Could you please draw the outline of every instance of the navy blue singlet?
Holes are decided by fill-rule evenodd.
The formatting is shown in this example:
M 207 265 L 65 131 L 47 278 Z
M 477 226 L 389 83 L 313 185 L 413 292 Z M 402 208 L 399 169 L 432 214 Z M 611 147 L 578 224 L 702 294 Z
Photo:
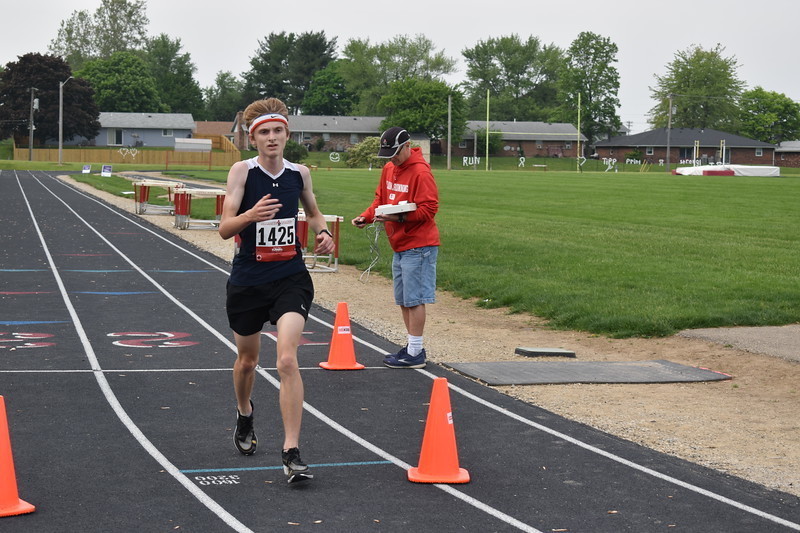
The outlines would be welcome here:
M 292 218 L 297 219 L 300 195 L 303 189 L 303 181 L 298 166 L 284 159 L 284 170 L 277 176 L 273 176 L 259 165 L 256 157 L 245 161 L 249 168 L 245 186 L 244 195 L 237 215 L 246 211 L 255 205 L 265 194 L 271 194 L 271 198 L 278 198 L 282 206 L 274 218 L 279 219 Z M 255 259 L 256 224 L 252 223 L 239 233 L 241 240 L 241 247 L 234 259 L 229 282 L 233 285 L 252 286 L 278 280 L 299 272 L 306 270 L 299 242 L 296 242 L 297 253 L 293 258 L 283 261 L 260 262 Z

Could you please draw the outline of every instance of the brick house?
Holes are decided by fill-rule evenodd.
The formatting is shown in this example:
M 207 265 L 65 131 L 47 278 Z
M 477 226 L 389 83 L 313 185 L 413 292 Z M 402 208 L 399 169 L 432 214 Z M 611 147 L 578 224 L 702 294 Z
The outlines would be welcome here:
M 229 141 L 233 142 L 234 138 L 234 123 L 230 121 L 195 121 L 195 130 L 194 132 L 196 136 L 211 136 L 220 135 L 226 137 Z
M 367 137 L 380 136 L 382 131 L 380 125 L 386 117 L 350 116 L 296 115 L 289 115 L 289 125 L 291 139 L 312 151 L 327 151 L 344 152 L 354 145 L 360 143 Z M 242 150 L 247 149 L 247 132 L 238 125 L 243 124 L 242 113 L 238 112 L 233 126 L 234 144 Z
M 696 157 L 700 164 L 723 163 L 745 165 L 775 165 L 775 145 L 712 129 L 671 128 L 669 136 L 670 165 L 693 165 Z M 667 145 L 667 128 L 659 128 L 638 134 L 615 137 L 595 143 L 596 156 L 602 159 L 615 159 L 619 161 L 627 161 L 629 153 L 639 151 L 644 161 L 656 164 L 666 163 Z
M 489 132 L 499 132 L 502 142 L 500 150 L 492 156 L 524 157 L 576 157 L 578 145 L 578 131 L 572 124 L 523 121 L 489 121 Z M 451 152 L 452 156 L 458 158 L 475 155 L 481 156 L 485 155 L 485 147 L 475 145 L 477 132 L 486 129 L 486 121 L 467 121 L 466 130 L 460 141 L 452 145 Z M 580 134 L 581 149 L 586 141 L 586 137 Z M 445 151 L 443 146 L 438 150 Z M 435 154 L 437 149 L 432 147 Z
M 779 144 L 775 151 L 775 166 L 788 167 L 800 168 L 800 140 L 796 141 L 785 141 Z

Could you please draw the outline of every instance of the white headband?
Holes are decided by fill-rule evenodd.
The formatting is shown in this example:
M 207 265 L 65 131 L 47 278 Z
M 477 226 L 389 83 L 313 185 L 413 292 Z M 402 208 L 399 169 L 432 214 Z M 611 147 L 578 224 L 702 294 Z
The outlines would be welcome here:
M 288 126 L 288 122 L 286 118 L 279 114 L 271 113 L 273 114 L 268 114 L 262 115 L 255 119 L 251 124 L 249 128 L 249 133 L 253 134 L 254 130 L 261 125 L 266 122 L 273 121 L 278 121 L 283 123 Z

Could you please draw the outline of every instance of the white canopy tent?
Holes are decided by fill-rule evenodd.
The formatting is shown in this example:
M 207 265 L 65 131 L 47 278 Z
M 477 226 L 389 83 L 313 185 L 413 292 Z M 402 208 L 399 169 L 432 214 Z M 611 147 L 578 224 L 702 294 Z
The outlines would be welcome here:
M 727 164 L 724 165 L 709 165 L 685 167 L 680 167 L 674 170 L 677 174 L 686 175 L 704 175 L 705 172 L 733 171 L 733 175 L 738 176 L 759 176 L 780 177 L 780 167 L 772 166 L 739 165 Z

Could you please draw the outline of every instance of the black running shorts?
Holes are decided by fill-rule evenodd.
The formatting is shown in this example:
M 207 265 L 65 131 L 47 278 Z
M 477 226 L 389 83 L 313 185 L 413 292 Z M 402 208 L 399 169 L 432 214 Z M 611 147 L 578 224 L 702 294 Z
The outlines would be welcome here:
M 247 336 L 260 332 L 267 321 L 275 325 L 280 317 L 288 312 L 295 312 L 301 314 L 306 320 L 314 297 L 314 289 L 312 280 L 308 271 L 303 271 L 276 281 L 254 286 L 240 286 L 227 284 L 226 308 L 230 327 L 236 333 L 243 336 Z

